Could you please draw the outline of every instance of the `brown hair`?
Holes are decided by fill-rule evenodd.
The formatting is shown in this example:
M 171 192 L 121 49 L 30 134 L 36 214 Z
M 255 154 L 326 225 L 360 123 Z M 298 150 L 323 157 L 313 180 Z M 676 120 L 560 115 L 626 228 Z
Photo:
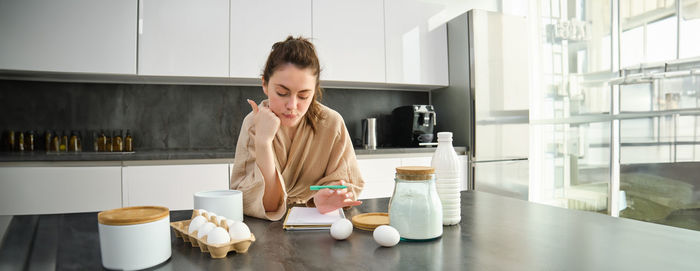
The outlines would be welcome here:
M 311 128 L 315 131 L 315 124 L 322 119 L 320 101 L 323 94 L 320 84 L 320 73 L 321 71 L 319 61 L 313 44 L 305 38 L 301 37 L 296 38 L 289 36 L 283 41 L 277 42 L 272 46 L 272 50 L 268 57 L 262 76 L 264 85 L 268 83 L 270 78 L 279 66 L 289 63 L 294 64 L 297 68 L 304 69 L 309 68 L 315 76 L 316 80 L 314 96 L 308 110 L 304 116 Z

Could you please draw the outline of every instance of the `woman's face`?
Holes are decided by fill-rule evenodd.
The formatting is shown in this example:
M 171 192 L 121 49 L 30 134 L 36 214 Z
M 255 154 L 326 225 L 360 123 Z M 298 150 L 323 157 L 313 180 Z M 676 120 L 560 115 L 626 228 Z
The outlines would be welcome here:
M 295 127 L 300 121 L 307 111 L 315 94 L 316 78 L 310 68 L 301 69 L 290 63 L 279 66 L 273 73 L 268 82 L 263 82 L 263 89 L 269 100 L 269 106 L 272 112 L 279 117 L 281 125 L 288 127 Z

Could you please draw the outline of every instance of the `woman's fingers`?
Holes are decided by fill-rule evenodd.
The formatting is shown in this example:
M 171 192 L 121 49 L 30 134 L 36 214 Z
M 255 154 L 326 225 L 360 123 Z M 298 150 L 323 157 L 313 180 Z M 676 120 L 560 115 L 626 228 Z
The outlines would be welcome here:
M 352 206 L 357 206 L 362 204 L 362 202 L 360 201 L 354 201 L 350 199 L 345 199 L 347 200 L 343 201 L 343 207 Z
M 259 112 L 258 105 L 253 101 L 249 99 L 247 99 L 247 102 L 250 104 L 253 111 L 255 113 Z

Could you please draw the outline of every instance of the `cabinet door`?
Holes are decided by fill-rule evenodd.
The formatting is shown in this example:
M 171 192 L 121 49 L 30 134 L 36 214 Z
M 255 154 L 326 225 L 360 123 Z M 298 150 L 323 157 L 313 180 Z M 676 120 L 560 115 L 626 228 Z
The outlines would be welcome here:
M 401 160 L 398 158 L 389 158 L 385 159 L 358 159 L 358 165 L 364 181 L 365 183 L 363 190 L 357 198 L 361 199 L 391 197 L 394 189 L 394 180 L 395 168 L 401 166 Z
M 231 0 L 230 19 L 230 41 L 231 47 L 230 76 L 244 78 L 260 78 L 268 55 L 274 42 L 283 41 L 289 34 L 295 37 L 302 36 L 311 39 L 311 0 L 291 1 L 286 0 L 258 1 Z
M 202 165 L 169 165 L 127 166 L 123 167 L 124 192 L 123 197 L 124 206 L 154 205 L 167 207 L 172 210 L 193 209 L 193 194 L 200 191 L 215 190 L 227 190 L 229 181 L 228 172 L 229 168 L 228 164 L 204 164 Z
M 438 25 L 430 20 L 445 10 L 445 4 L 429 1 L 407 0 L 385 0 L 386 74 L 388 83 L 415 84 L 437 85 L 448 86 L 447 32 L 446 23 Z
M 29 167 L 0 167 L 0 215 L 44 214 L 82 212 L 93 212 L 122 207 L 121 170 L 121 166 L 87 167 Z
M 200 76 L 209 77 L 227 77 L 229 64 L 229 0 L 208 0 L 204 1 L 190 0 L 142 0 L 139 6 L 139 35 L 138 74 L 143 75 Z
M 137 0 L 66 0 L 58 1 L 36 0 L 0 0 L 0 69 L 42 71 L 129 74 L 136 74 L 136 34 Z
M 382 83 L 386 82 L 385 69 L 383 1 L 371 0 L 345 1 L 334 0 L 326 1 L 313 1 L 313 41 L 317 49 L 322 68 L 321 80 L 368 82 L 378 82 Z
M 460 164 L 460 190 L 468 190 L 468 169 L 467 171 L 468 163 L 468 157 L 465 155 L 458 155 Z M 432 156 L 426 157 L 419 157 L 401 158 L 401 166 L 431 166 L 432 162 Z
M 426 156 L 424 157 L 407 157 L 401 158 L 401 166 L 425 166 L 430 167 L 431 165 L 432 160 L 432 156 Z

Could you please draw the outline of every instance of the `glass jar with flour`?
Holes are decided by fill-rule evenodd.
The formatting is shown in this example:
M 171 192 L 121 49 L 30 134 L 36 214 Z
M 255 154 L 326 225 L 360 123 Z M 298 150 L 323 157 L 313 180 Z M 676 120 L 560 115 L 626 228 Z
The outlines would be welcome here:
M 396 168 L 395 188 L 389 204 L 389 209 L 390 225 L 396 229 L 399 233 L 401 238 L 407 240 L 424 240 L 436 238 L 442 236 L 442 207 L 440 199 L 436 191 L 434 170 L 432 167 L 410 166 Z

